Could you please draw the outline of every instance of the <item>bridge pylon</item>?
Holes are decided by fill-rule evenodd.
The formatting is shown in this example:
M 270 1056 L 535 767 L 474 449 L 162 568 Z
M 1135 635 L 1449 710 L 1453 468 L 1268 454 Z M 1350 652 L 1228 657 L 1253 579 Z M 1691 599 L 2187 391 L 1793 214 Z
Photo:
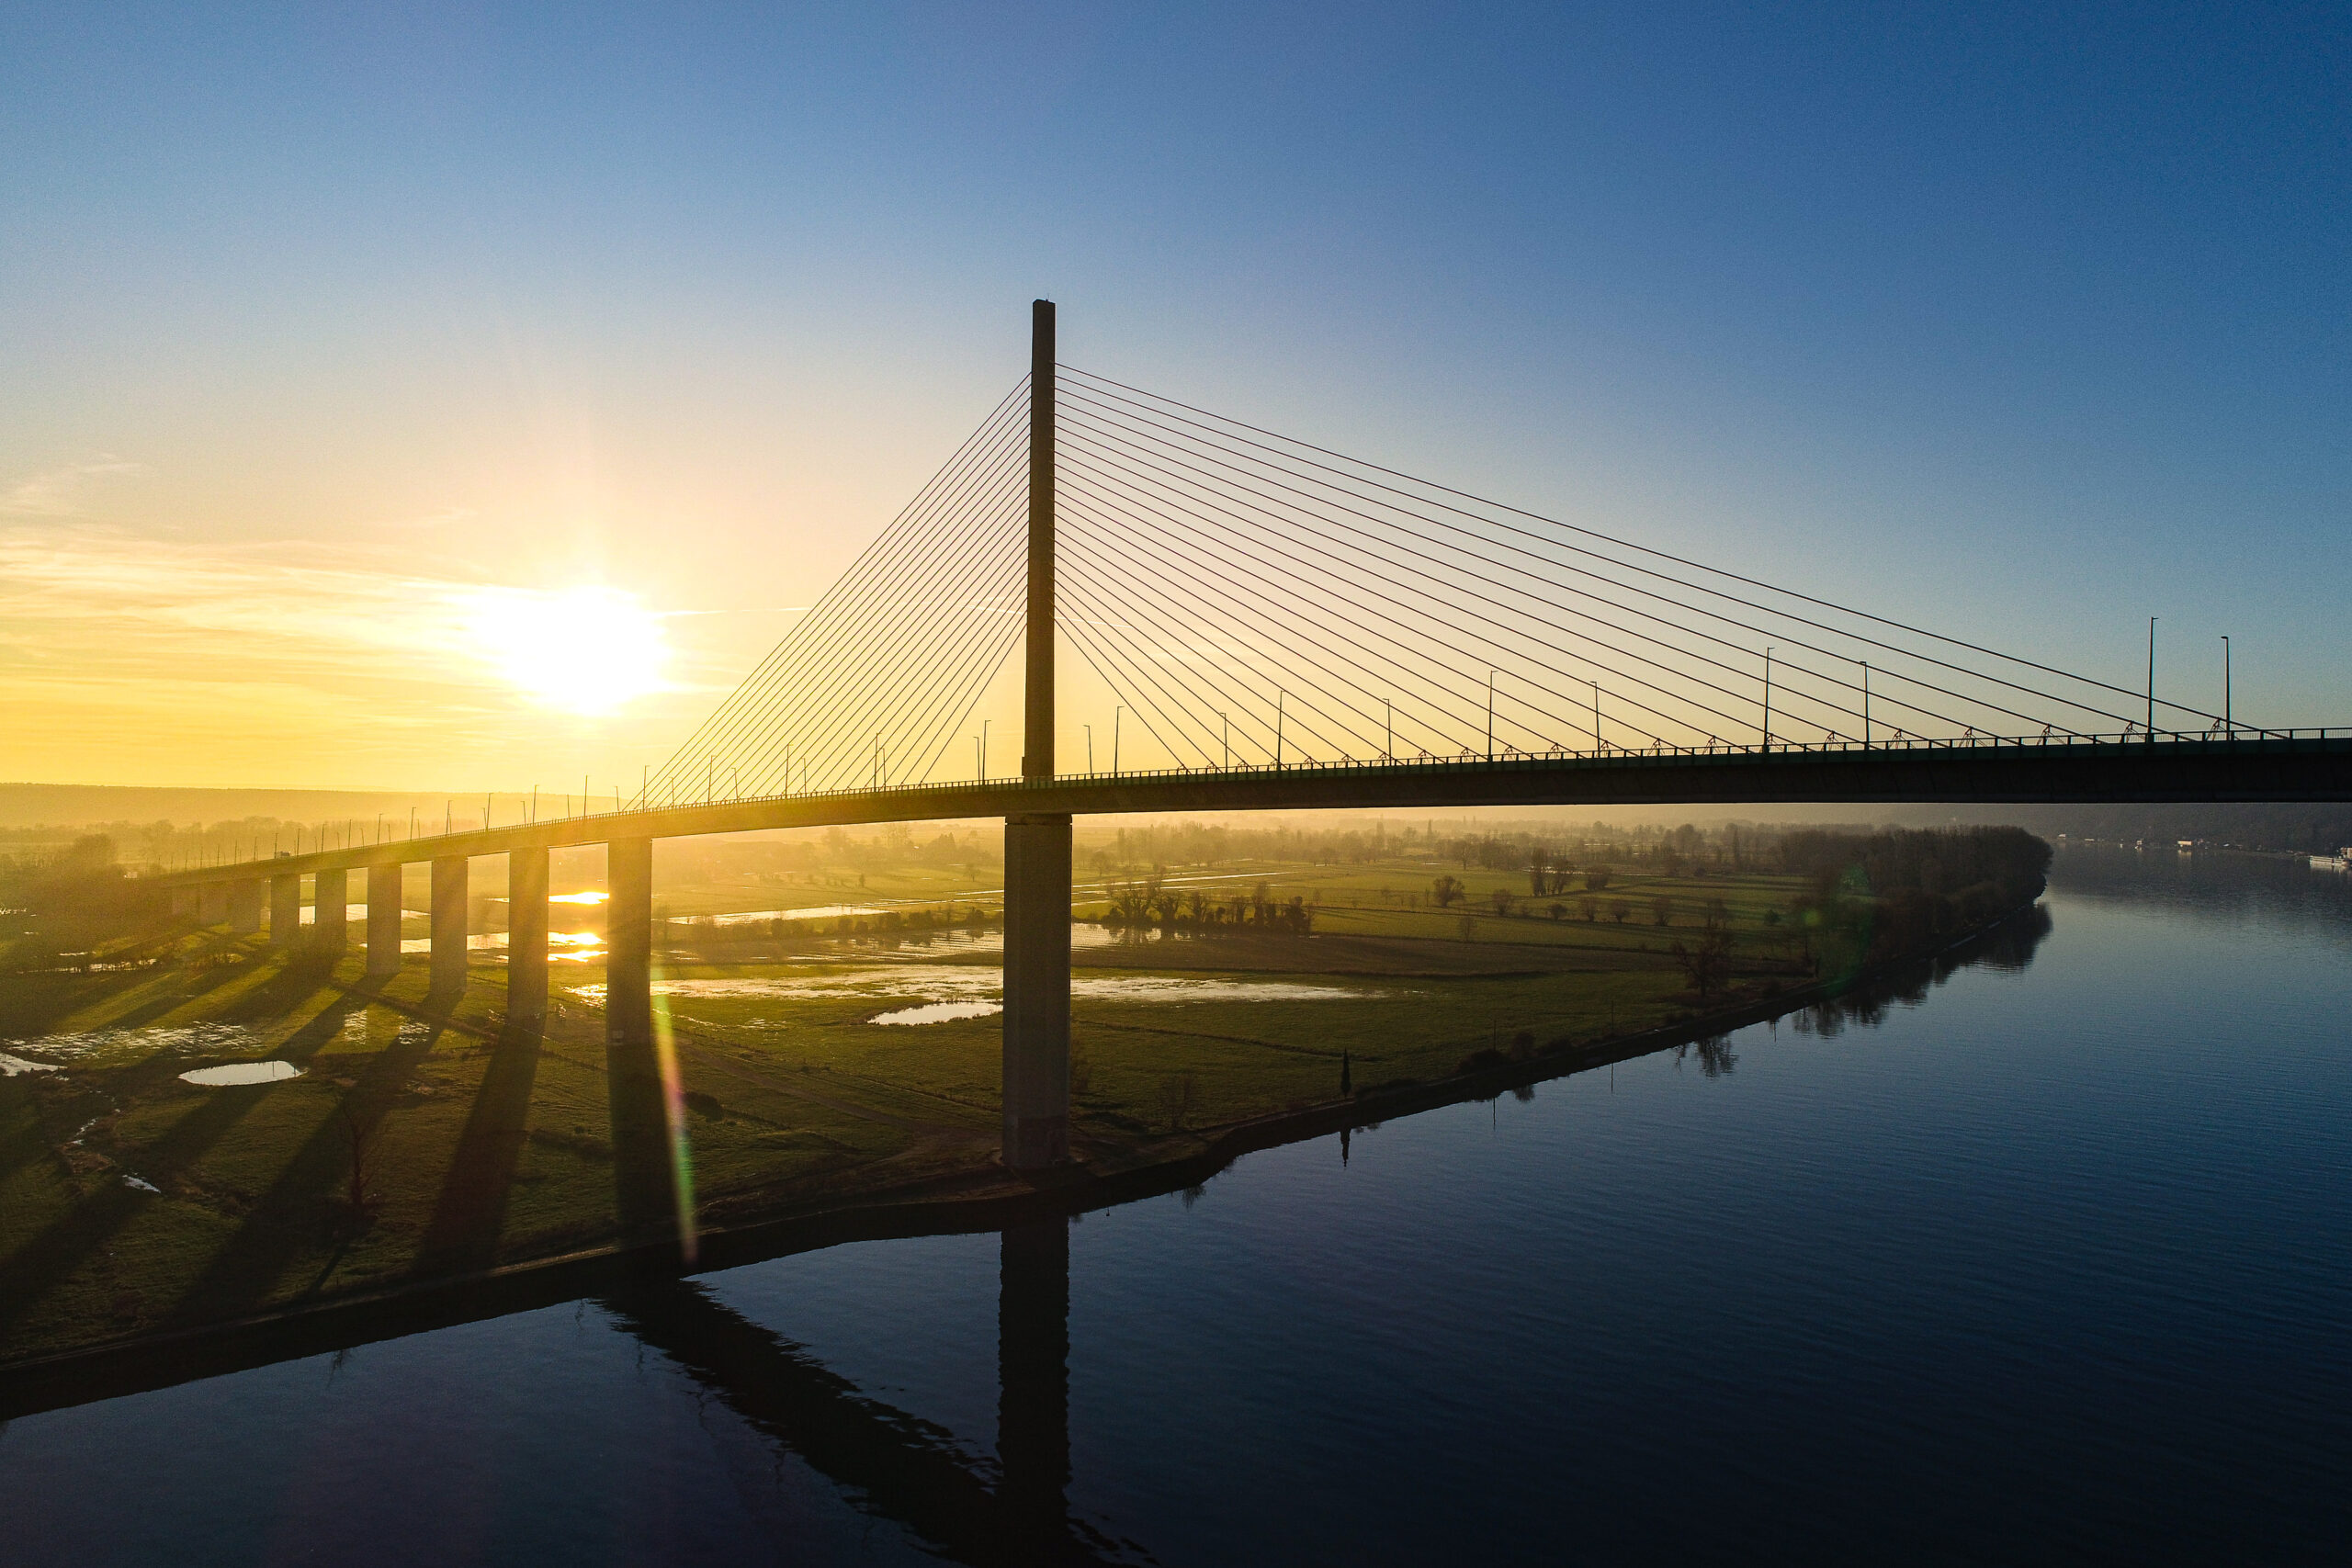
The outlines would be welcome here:
M 1038 1170 L 1068 1158 L 1069 1151 L 1069 921 L 1072 863 L 1071 818 L 1068 814 L 1024 814 L 1006 818 L 1004 903 L 1003 1119 L 1001 1158 L 1010 1170 Z M 1039 299 L 1033 303 L 1023 776 L 1027 781 L 1051 781 L 1055 771 L 1055 551 L 1056 321 L 1054 302 Z

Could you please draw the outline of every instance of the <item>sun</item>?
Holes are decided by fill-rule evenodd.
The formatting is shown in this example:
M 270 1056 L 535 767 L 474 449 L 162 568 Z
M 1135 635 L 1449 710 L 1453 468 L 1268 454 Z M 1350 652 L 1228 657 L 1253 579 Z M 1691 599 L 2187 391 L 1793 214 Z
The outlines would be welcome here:
M 585 716 L 606 714 L 637 697 L 662 688 L 669 652 L 659 615 L 645 608 L 634 595 L 603 586 L 582 586 L 558 591 L 496 589 L 480 591 L 468 604 L 467 628 L 481 657 L 508 683 L 546 706 Z

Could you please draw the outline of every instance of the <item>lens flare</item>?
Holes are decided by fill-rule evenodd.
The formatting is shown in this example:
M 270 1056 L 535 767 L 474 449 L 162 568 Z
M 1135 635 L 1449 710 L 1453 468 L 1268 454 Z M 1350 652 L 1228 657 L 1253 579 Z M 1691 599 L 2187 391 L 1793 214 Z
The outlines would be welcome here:
M 671 1161 L 672 1192 L 674 1203 L 677 1239 L 683 1259 L 691 1266 L 698 1258 L 698 1235 L 693 1159 L 684 1094 L 668 1003 L 659 983 L 662 977 L 658 964 L 652 972 L 651 1003 L 658 1068 L 662 1085 Z

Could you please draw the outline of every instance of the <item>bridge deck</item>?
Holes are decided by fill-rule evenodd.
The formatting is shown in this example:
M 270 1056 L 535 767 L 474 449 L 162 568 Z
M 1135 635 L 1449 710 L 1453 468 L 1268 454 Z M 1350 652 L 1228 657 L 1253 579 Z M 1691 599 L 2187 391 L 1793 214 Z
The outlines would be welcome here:
M 1593 807 L 1701 804 L 2114 802 L 2352 802 L 2352 730 L 2307 730 L 2255 735 L 2026 739 L 1694 749 L 1286 764 L 1227 769 L 1065 775 L 1047 781 L 998 780 L 794 795 L 637 808 L 173 872 L 157 879 L 166 885 L 189 885 L 643 839 L 871 823 L 1023 816 L 1263 810 L 1555 806 Z

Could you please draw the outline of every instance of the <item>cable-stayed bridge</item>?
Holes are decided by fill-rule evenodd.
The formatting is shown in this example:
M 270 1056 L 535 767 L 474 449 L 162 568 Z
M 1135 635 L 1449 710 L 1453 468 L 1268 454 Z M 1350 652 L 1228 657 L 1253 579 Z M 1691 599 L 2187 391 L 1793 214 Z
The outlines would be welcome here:
M 432 960 L 436 990 L 464 985 L 468 860 L 509 856 L 509 1021 L 543 1023 L 547 998 L 547 855 L 551 848 L 604 843 L 608 852 L 607 1034 L 616 1084 L 652 1081 L 651 840 L 759 829 L 983 817 L 1006 819 L 1005 1159 L 1017 1169 L 1048 1165 L 1067 1155 L 1070 820 L 1076 814 L 1329 807 L 1881 801 L 2352 800 L 2352 730 L 2259 728 L 2200 708 L 2161 695 L 2154 653 L 2139 691 L 1419 479 L 1057 363 L 1052 304 L 1037 302 L 1031 370 L 789 634 L 631 799 L 597 812 L 177 872 L 168 878 L 203 919 L 258 931 L 266 891 L 274 942 L 298 940 L 305 874 L 313 879 L 311 945 L 340 949 L 349 873 L 368 874 L 368 974 L 399 970 L 401 866 L 433 863 Z M 1018 655 L 1023 714 L 1017 762 L 972 717 Z M 1057 755 L 1057 660 L 1096 695 L 1079 756 Z

